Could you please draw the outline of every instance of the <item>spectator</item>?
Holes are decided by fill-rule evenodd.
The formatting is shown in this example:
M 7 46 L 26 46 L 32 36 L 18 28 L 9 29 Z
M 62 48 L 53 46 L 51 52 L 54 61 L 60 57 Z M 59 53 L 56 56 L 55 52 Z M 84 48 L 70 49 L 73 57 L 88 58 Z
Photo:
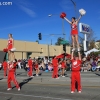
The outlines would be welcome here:
M 92 63 L 92 71 L 96 71 L 96 66 L 97 66 L 95 58 Z

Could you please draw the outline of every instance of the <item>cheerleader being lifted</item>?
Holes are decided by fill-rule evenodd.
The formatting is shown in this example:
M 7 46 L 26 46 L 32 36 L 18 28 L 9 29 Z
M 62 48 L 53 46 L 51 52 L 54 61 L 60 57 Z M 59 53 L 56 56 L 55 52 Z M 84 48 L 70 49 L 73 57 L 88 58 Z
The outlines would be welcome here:
M 66 15 L 63 11 L 63 13 L 61 13 L 60 17 L 66 20 L 71 26 L 71 32 L 72 44 L 73 48 L 72 51 L 75 51 L 75 42 L 77 45 L 78 51 L 80 51 L 80 48 L 78 38 L 78 24 L 82 16 L 85 15 L 86 11 L 84 9 L 80 9 L 79 11 L 80 15 L 81 16 L 77 19 L 74 17 L 73 16 L 70 22 L 66 17 Z

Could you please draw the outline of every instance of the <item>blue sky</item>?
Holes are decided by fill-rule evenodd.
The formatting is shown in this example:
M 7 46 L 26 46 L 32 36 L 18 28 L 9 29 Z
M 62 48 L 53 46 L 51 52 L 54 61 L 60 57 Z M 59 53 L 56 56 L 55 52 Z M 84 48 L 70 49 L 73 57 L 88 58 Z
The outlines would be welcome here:
M 49 35 L 45 36 L 45 34 L 62 34 L 62 19 L 58 16 L 60 16 L 61 12 L 65 12 L 67 14 L 67 18 L 70 19 L 72 18 L 70 17 L 76 16 L 74 8 L 74 6 L 71 1 L 71 0 L 6 0 L 6 2 L 12 2 L 12 5 L 8 6 L 3 6 L 5 5 L 0 6 L 0 38 L 8 39 L 8 33 L 12 33 L 14 37 L 15 40 L 34 41 L 38 40 L 38 33 L 41 32 L 42 34 L 42 40 L 39 42 L 44 44 L 49 43 L 50 45 L 50 41 L 52 38 L 53 43 L 55 43 L 57 38 L 59 37 L 63 37 L 62 35 L 60 36 L 51 36 Z M 94 36 L 98 38 L 95 39 L 100 39 L 100 34 L 99 36 L 100 28 L 100 0 L 72 0 L 75 1 L 77 6 L 77 13 L 79 17 L 79 13 L 78 11 L 81 7 L 82 8 L 86 10 L 86 15 L 81 18 L 80 22 L 90 25 L 94 32 L 95 33 Z M 64 22 L 64 30 L 66 34 L 66 39 L 69 40 L 70 36 L 70 26 L 65 20 Z M 53 16 L 52 17 L 48 17 L 49 14 L 53 14 Z M 0 2 L 5 2 L 5 0 L 0 0 Z M 82 33 L 80 33 L 78 34 L 82 36 Z

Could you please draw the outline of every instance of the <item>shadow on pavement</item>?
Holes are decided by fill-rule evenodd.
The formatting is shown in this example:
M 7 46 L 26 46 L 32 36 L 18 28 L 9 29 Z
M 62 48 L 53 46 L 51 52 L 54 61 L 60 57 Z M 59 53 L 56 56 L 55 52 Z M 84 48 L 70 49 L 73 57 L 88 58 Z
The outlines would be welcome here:
M 40 76 L 43 74 L 41 73 L 37 74 Z M 33 76 L 36 76 L 36 74 L 33 74 Z
M 22 74 L 23 73 L 19 73 L 17 74 L 15 75 L 17 76 Z
M 29 79 L 24 79 L 23 82 L 19 83 L 20 88 L 22 88 L 22 86 L 26 84 L 34 78 L 27 78 Z M 15 86 L 13 87 L 11 88 L 13 89 L 17 87 Z
M 100 76 L 100 74 L 96 73 L 95 74 L 99 76 Z
M 22 88 L 22 86 L 26 84 L 34 78 L 29 78 L 24 80 L 22 80 L 24 81 L 19 84 L 20 88 Z
M 10 99 L 6 99 L 8 100 L 12 100 L 12 97 L 8 98 Z
M 1 81 L 3 78 L 0 78 Z

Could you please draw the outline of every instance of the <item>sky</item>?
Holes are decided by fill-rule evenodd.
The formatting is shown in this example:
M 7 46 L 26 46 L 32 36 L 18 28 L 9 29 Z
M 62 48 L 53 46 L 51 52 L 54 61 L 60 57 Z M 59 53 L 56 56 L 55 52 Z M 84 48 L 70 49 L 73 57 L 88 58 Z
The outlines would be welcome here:
M 67 17 L 70 21 L 72 16 L 77 16 L 75 15 L 79 16 L 79 9 L 83 8 L 84 9 L 86 10 L 86 15 L 83 16 L 80 21 L 82 23 L 88 24 L 92 29 L 94 31 L 94 35 L 98 41 L 100 38 L 100 16 L 100 0 L 73 0 L 76 4 L 76 13 L 75 11 L 73 3 L 72 4 L 71 0 L 6 0 L 6 2 L 12 2 L 12 5 L 0 5 L 0 38 L 7 39 L 8 39 L 8 34 L 11 33 L 13 34 L 13 38 L 16 40 L 29 41 L 33 41 L 34 43 L 37 39 L 38 41 L 38 33 L 41 33 L 42 35 L 42 40 L 39 41 L 40 43 L 45 44 L 50 44 L 52 39 L 53 44 L 56 42 L 58 37 L 63 37 L 63 31 L 66 35 L 66 40 L 70 41 L 70 31 L 71 29 L 69 24 L 64 20 L 64 29 L 62 28 L 63 24 L 62 23 L 62 18 L 61 20 L 60 15 L 63 11 L 64 12 L 67 14 Z M 0 3 L 5 2 L 5 0 L 0 0 Z M 52 14 L 51 18 L 47 15 Z M 79 33 L 80 36 L 83 36 L 82 33 Z M 56 35 L 50 35 L 52 34 L 54 34 Z M 60 35 L 57 35 L 55 34 L 59 34 Z

